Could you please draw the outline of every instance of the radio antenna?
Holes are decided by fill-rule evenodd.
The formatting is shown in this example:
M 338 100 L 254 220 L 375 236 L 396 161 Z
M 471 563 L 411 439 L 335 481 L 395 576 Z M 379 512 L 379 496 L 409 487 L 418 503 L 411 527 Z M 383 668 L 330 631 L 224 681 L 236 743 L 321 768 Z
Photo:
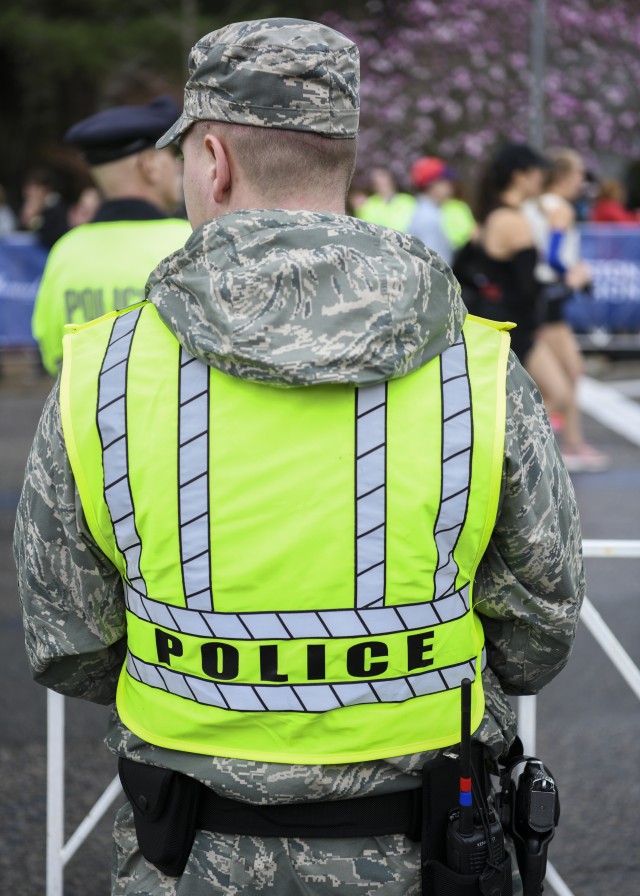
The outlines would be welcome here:
M 459 829 L 462 834 L 470 834 L 474 831 L 473 812 L 473 804 L 471 774 L 471 683 L 470 679 L 466 678 L 461 681 L 461 735 L 460 758 Z

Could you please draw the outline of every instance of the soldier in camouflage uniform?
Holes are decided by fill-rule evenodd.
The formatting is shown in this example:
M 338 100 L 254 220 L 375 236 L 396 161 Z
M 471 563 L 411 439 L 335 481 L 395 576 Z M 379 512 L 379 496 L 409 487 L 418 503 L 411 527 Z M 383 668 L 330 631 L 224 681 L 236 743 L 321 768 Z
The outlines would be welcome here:
M 450 269 L 417 239 L 344 216 L 344 199 L 355 152 L 358 111 L 358 58 L 356 46 L 330 28 L 282 18 L 231 25 L 201 39 L 192 52 L 183 115 L 158 145 L 180 138 L 185 155 L 185 197 L 194 232 L 184 248 L 162 263 L 149 278 L 148 299 L 188 353 L 233 377 L 282 386 L 345 382 L 361 386 L 405 376 L 439 355 L 458 338 L 466 312 Z M 496 525 L 476 576 L 473 607 L 483 622 L 488 659 L 483 674 L 486 708 L 474 737 L 494 760 L 508 750 L 517 728 L 507 695 L 534 694 L 555 677 L 569 659 L 584 590 L 581 538 L 575 497 L 536 387 L 512 354 L 508 362 L 506 426 L 501 494 Z M 59 383 L 46 403 L 30 455 L 16 523 L 15 551 L 29 660 L 35 680 L 61 693 L 112 705 L 127 643 L 123 582 L 90 533 L 69 461 L 60 415 Z M 117 813 L 112 894 L 146 896 L 309 892 L 419 894 L 420 846 L 400 834 L 356 839 L 263 838 L 198 831 L 185 871 L 178 879 L 161 874 L 139 852 L 129 804 Z M 290 765 L 169 750 L 143 741 L 124 725 L 114 707 L 106 743 L 114 753 L 145 763 L 183 771 L 226 797 L 257 804 L 334 800 L 407 790 L 418 786 L 421 766 L 437 754 L 430 752 L 344 765 Z M 282 133 L 304 157 L 306 145 L 315 164 L 318 146 L 326 146 L 336 170 L 309 170 L 305 183 L 291 181 L 288 187 L 252 183 L 231 148 L 231 173 L 208 176 L 212 165 L 198 167 L 196 136 L 206 134 L 232 148 L 236 125 L 249 126 L 249 141 L 258 136 L 268 154 L 269 138 Z M 227 178 L 242 179 L 240 201 Z M 513 893 L 522 892 L 516 873 Z M 300 177 L 295 164 L 287 176 Z M 220 142 L 207 144 L 219 154 Z

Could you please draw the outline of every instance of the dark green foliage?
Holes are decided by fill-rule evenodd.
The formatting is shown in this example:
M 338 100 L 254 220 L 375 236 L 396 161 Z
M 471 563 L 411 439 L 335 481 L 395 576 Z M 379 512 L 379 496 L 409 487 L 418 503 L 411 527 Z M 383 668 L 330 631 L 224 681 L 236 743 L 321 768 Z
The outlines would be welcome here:
M 229 22 L 275 15 L 316 19 L 333 4 L 314 2 L 219 2 L 215 0 L 2 0 L 0 7 L 0 82 L 2 86 L 0 126 L 3 137 L 0 147 L 0 184 L 4 185 L 12 205 L 19 207 L 22 182 L 28 169 L 43 162 L 64 168 L 77 167 L 77 157 L 62 145 L 62 137 L 70 125 L 111 103 L 144 102 L 161 93 L 169 93 L 181 101 L 189 49 L 198 37 Z

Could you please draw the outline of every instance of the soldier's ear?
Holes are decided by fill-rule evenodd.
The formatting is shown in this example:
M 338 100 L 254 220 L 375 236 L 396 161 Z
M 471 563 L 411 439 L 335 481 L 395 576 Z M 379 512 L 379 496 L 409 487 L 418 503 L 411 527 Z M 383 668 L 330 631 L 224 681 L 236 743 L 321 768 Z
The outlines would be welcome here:
M 212 183 L 214 200 L 219 204 L 224 204 L 231 187 L 231 169 L 227 149 L 218 137 L 208 132 L 204 139 L 204 146 L 206 151 L 209 168 L 209 176 Z

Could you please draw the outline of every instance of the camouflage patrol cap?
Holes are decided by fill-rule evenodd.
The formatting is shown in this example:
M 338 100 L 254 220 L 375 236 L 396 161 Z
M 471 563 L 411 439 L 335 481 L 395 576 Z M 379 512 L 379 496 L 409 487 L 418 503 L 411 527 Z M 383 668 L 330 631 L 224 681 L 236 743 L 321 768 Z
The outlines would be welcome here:
M 231 24 L 202 37 L 190 52 L 189 74 L 184 93 L 184 112 L 155 145 L 159 149 L 177 141 L 195 121 L 208 120 L 316 133 L 331 138 L 352 138 L 357 134 L 359 114 L 359 54 L 356 45 L 339 32 L 316 22 L 287 18 L 274 18 Z

